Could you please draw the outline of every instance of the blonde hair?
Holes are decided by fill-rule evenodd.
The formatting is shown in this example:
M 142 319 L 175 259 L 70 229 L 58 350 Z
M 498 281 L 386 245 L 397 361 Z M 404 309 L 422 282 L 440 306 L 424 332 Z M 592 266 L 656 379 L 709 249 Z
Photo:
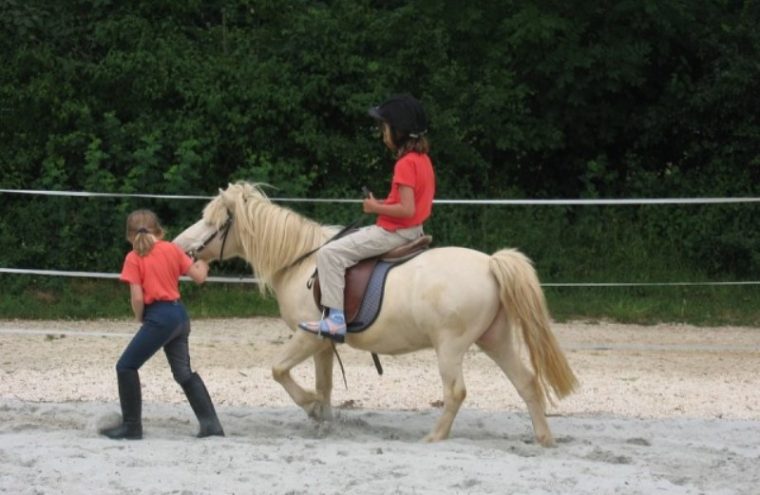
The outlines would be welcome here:
M 149 253 L 157 240 L 163 238 L 164 232 L 156 214 L 150 210 L 144 209 L 139 209 L 129 214 L 127 218 L 126 227 L 126 238 L 133 246 L 134 251 L 140 256 L 143 257 Z

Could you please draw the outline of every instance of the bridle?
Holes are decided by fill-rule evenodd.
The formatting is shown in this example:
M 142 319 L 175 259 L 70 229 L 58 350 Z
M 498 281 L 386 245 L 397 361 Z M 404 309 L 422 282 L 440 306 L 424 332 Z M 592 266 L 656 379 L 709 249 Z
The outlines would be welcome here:
M 232 213 L 228 208 L 228 215 L 227 220 L 223 223 L 221 227 L 214 232 L 202 242 L 199 246 L 187 253 L 194 259 L 197 259 L 197 255 L 209 245 L 215 238 L 221 234 L 222 242 L 219 257 L 219 261 L 222 262 L 225 245 L 234 217 Z

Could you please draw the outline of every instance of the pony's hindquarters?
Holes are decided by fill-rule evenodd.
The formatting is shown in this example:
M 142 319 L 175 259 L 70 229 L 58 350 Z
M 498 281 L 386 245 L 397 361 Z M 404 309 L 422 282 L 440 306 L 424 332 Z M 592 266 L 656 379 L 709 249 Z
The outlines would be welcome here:
M 578 384 L 577 380 L 568 363 L 566 358 L 550 328 L 549 317 L 544 295 L 536 273 L 529 259 L 522 253 L 514 249 L 504 249 L 493 254 L 489 261 L 489 266 L 500 287 L 500 298 L 510 324 L 514 328 L 521 328 L 542 398 L 551 399 L 550 391 L 560 399 L 572 393 Z

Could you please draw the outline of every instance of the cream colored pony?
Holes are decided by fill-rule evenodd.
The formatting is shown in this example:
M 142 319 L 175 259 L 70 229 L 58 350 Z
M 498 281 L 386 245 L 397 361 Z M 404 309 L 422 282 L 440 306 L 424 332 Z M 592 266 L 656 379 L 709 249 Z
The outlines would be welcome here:
M 515 249 L 501 250 L 490 256 L 474 250 L 457 247 L 434 248 L 393 269 L 388 275 L 382 309 L 374 323 L 365 332 L 348 334 L 346 342 L 352 347 L 380 354 L 401 354 L 432 347 L 436 353 L 443 386 L 443 412 L 425 441 L 438 441 L 448 438 L 454 420 L 466 395 L 462 366 L 465 353 L 474 343 L 494 360 L 514 385 L 528 407 L 537 441 L 546 446 L 555 443 L 545 417 L 546 399 L 565 397 L 577 387 L 577 381 L 550 329 L 544 295 L 529 259 Z M 263 290 L 272 290 L 276 296 L 282 317 L 295 334 L 273 365 L 273 376 L 308 415 L 317 420 L 332 419 L 333 353 L 331 341 L 297 329 L 297 322 L 316 319 L 321 315 L 306 284 L 315 267 L 315 255 L 299 260 L 301 256 L 324 243 L 336 231 L 271 202 L 257 185 L 242 182 L 232 184 L 205 207 L 202 220 L 188 228 L 174 240 L 188 252 L 204 247 L 196 256 L 207 260 L 241 257 L 252 265 Z M 316 378 L 314 391 L 306 390 L 293 379 L 289 370 L 310 357 L 314 358 Z M 527 348 L 530 364 L 520 356 L 522 347 Z

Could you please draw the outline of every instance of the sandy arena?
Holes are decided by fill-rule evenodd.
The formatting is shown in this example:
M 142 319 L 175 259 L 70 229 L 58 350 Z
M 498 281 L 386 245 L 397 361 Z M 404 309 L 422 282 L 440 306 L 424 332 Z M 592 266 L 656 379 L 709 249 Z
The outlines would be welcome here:
M 129 321 L 0 321 L 0 494 L 156 494 L 449 494 L 760 494 L 760 328 L 704 328 L 676 325 L 641 326 L 573 322 L 553 326 L 582 385 L 580 391 L 550 409 L 549 423 L 557 440 L 557 448 L 545 449 L 535 443 L 524 404 L 495 364 L 473 346 L 464 363 L 468 395 L 448 441 L 432 445 L 418 442 L 432 427 L 439 412 L 441 385 L 432 351 L 396 357 L 383 356 L 384 376 L 377 375 L 369 354 L 340 346 L 348 386 L 346 390 L 336 364 L 334 402 L 337 417 L 330 423 L 311 422 L 271 377 L 270 364 L 292 333 L 277 318 L 194 320 L 191 341 L 192 366 L 204 377 L 228 437 L 195 440 L 196 421 L 162 354 L 154 356 L 142 370 L 145 440 L 132 442 L 108 440 L 95 431 L 119 409 L 114 363 L 138 325 Z M 301 383 L 313 383 L 313 369 L 309 361 L 293 371 Z

